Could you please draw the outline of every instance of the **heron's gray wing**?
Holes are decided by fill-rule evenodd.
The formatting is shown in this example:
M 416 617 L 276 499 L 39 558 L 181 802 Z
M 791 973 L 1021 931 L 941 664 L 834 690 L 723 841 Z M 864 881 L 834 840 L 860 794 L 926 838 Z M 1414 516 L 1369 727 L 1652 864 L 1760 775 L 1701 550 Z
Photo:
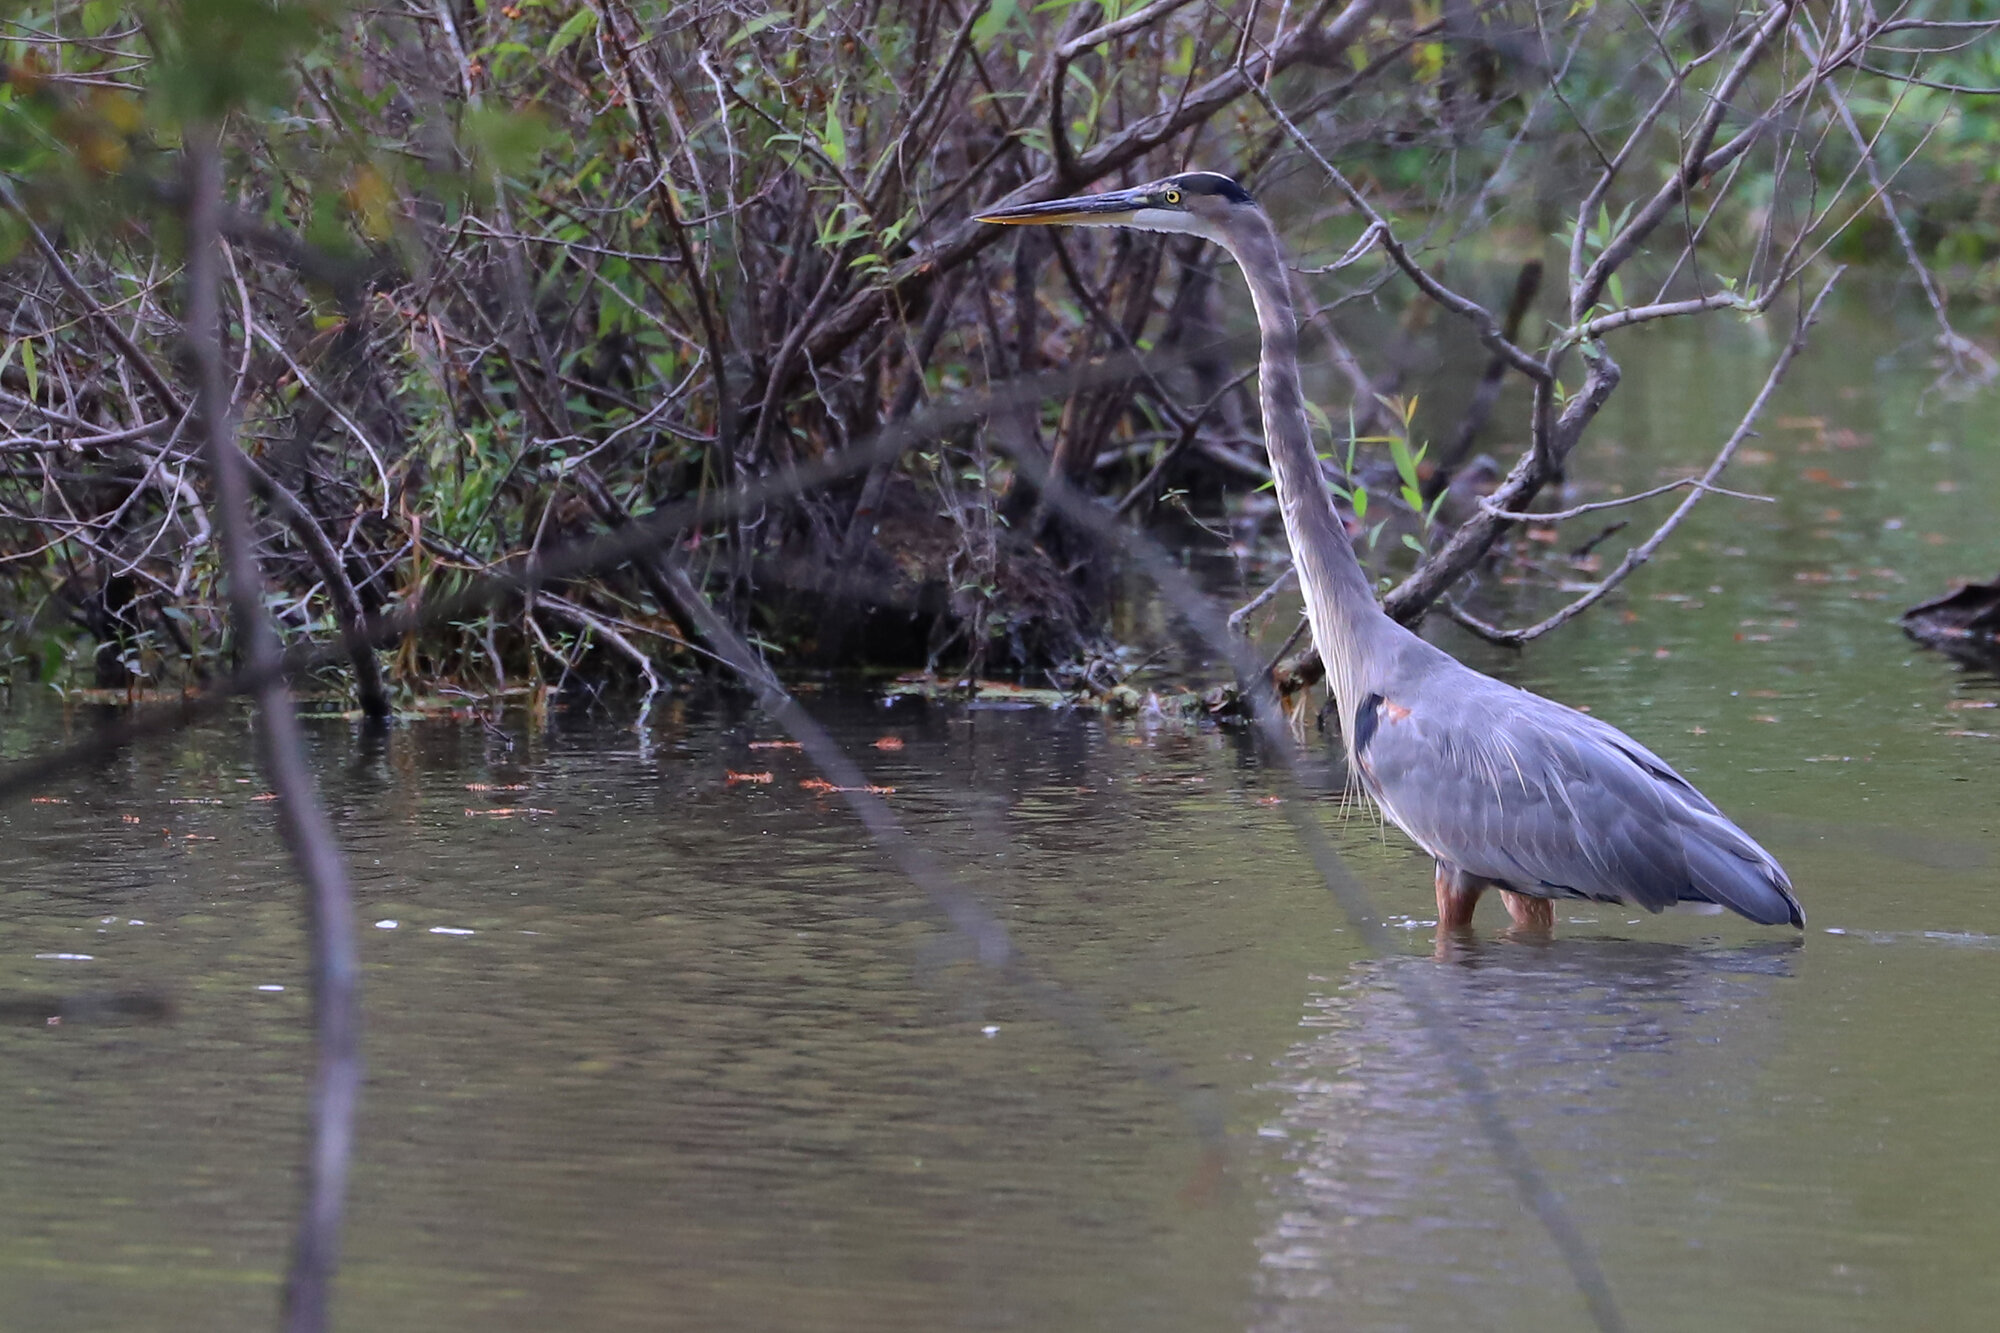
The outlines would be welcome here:
M 1557 710 L 1572 727 L 1587 732 L 1599 742 L 1617 749 L 1649 775 L 1669 787 L 1680 802 L 1698 811 L 1721 817 L 1719 809 L 1664 760 L 1634 739 L 1609 724 L 1538 696 L 1528 696 L 1546 708 Z
M 1391 819 L 1434 855 L 1469 872 L 1531 893 L 1624 902 L 1655 912 L 1682 899 L 1717 902 L 1767 924 L 1798 918 L 1797 907 L 1777 864 L 1670 767 L 1616 729 L 1537 697 L 1469 672 L 1454 682 L 1449 706 L 1429 703 L 1447 692 L 1424 689 L 1408 707 L 1370 695 L 1355 717 L 1355 756 L 1364 781 Z
M 1656 784 L 1688 860 L 1690 880 L 1681 897 L 1718 903 L 1762 924 L 1786 923 L 1803 929 L 1804 915 L 1785 872 L 1774 857 L 1726 816 L 1712 802 L 1661 758 L 1615 727 L 1536 696 L 1525 696 L 1543 711 L 1562 715 L 1577 733 L 1628 758 Z

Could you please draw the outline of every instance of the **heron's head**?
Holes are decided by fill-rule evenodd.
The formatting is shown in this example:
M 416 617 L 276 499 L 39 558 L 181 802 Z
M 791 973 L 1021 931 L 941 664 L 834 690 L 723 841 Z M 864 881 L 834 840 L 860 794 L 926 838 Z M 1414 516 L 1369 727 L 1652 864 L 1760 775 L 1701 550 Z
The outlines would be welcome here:
M 1252 196 L 1230 177 L 1214 172 L 1197 171 L 1180 174 L 1129 189 L 995 209 L 977 215 L 977 221 L 1008 225 L 1050 225 L 1119 226 L 1143 230 L 1199 235 L 1220 242 L 1236 219 L 1255 213 L 1256 206 Z

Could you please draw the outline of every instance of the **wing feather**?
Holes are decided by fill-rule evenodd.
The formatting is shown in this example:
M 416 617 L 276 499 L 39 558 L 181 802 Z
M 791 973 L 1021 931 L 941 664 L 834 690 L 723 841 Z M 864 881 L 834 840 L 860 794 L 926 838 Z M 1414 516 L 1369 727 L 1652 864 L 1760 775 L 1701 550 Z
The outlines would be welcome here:
M 1390 819 L 1440 860 L 1529 894 L 1629 903 L 1656 912 L 1680 900 L 1713 901 L 1760 922 L 1804 921 L 1779 865 L 1667 763 L 1614 727 L 1468 670 L 1443 689 L 1420 690 L 1414 703 L 1368 696 L 1355 720 L 1356 762 L 1365 786 Z M 1425 697 L 1452 697 L 1447 711 L 1426 705 Z

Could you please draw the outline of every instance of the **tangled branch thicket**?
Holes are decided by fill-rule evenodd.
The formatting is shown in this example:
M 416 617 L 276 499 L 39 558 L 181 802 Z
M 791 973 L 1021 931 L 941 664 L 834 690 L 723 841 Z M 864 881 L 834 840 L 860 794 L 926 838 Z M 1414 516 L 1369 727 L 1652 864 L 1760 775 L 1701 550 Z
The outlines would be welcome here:
M 1980 103 L 1993 25 L 1955 6 L 1495 3 L 1149 3 L 837 0 L 780 10 L 714 1 L 299 6 L 252 0 L 185 0 L 169 9 L 29 4 L 4 21 L 0 218 L 8 301 L 0 377 L 0 591 L 12 679 L 127 687 L 199 680 L 232 651 L 180 328 L 182 133 L 194 101 L 225 102 L 227 353 L 272 613 L 295 639 L 448 597 L 510 562 L 851 451 L 936 398 L 1064 365 L 1141 353 L 1151 366 L 1009 408 L 601 574 L 407 635 L 384 663 L 358 650 L 348 670 L 364 702 L 452 683 L 488 691 L 558 687 L 584 673 L 698 668 L 710 605 L 789 661 L 1067 667 L 1095 684 L 1110 580 L 1014 461 L 1029 457 L 1129 522 L 1175 522 L 1253 491 L 1262 472 L 1249 356 L 1224 338 L 1231 294 L 1216 251 L 1186 237 L 992 230 L 968 220 L 977 207 L 1210 167 L 1237 174 L 1298 236 L 1313 333 L 1348 401 L 1328 403 L 1330 482 L 1410 533 L 1391 612 L 1415 620 L 1482 563 L 1570 457 L 1619 381 L 1619 339 L 1643 322 L 1795 307 L 1806 270 L 1862 250 L 1900 247 L 1930 295 L 1947 352 L 1975 374 L 1991 364 L 1952 328 L 1930 261 L 1985 271 Z M 1483 343 L 1480 390 L 1419 466 L 1407 400 L 1425 388 L 1389 339 L 1354 336 L 1437 313 Z M 1520 453 L 1489 501 L 1447 487 L 1487 437 Z M 1897 194 L 1913 161 L 1930 201 Z

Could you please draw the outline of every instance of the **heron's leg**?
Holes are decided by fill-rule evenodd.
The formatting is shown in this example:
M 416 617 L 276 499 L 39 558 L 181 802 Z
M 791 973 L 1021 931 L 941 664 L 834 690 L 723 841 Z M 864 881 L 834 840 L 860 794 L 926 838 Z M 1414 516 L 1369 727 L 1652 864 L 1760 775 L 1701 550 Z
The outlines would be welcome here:
M 1502 901 L 1517 929 L 1544 933 L 1551 932 L 1554 923 L 1553 902 L 1550 898 L 1533 896 L 1502 889 L 1501 894 Z
M 1459 868 L 1440 861 L 1437 865 L 1435 883 L 1438 914 L 1438 933 L 1442 934 L 1470 929 L 1478 898 L 1489 882 L 1470 875 Z

